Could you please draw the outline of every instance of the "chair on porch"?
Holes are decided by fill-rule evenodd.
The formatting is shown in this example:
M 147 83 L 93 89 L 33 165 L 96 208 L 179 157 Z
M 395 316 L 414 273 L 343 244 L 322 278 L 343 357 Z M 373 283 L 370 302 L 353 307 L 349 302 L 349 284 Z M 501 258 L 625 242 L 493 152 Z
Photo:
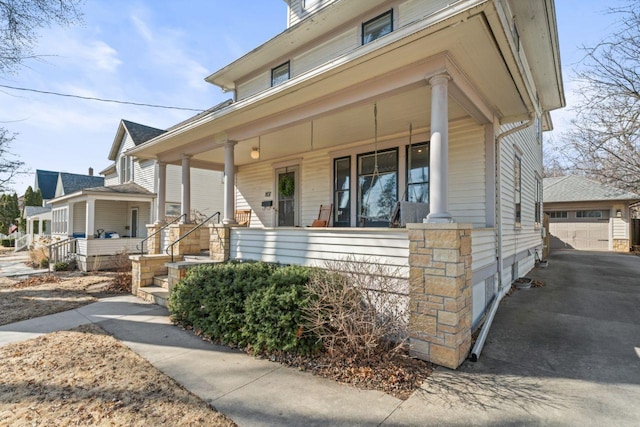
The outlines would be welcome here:
M 327 227 L 329 226 L 333 208 L 332 204 L 327 205 L 320 205 L 319 213 L 317 219 L 312 222 L 311 227 Z
M 249 227 L 251 218 L 252 211 L 253 210 L 250 209 L 246 210 L 236 210 L 235 213 L 235 217 L 236 221 L 238 224 L 238 226 L 242 226 Z

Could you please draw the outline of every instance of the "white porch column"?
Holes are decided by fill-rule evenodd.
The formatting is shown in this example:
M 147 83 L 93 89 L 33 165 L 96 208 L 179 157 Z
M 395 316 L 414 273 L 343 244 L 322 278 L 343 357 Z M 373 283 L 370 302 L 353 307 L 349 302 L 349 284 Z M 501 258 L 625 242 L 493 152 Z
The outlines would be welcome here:
M 182 194 L 181 213 L 186 215 L 184 219 L 180 222 L 186 223 L 191 223 L 190 213 L 191 209 L 190 204 L 191 187 L 190 182 L 190 160 L 191 156 L 184 154 L 182 156 L 182 184 L 181 188 Z
M 165 222 L 166 189 L 166 169 L 167 165 L 165 162 L 157 161 L 158 169 L 158 185 L 157 190 L 156 209 L 156 213 L 155 224 L 161 224 Z
M 235 215 L 235 159 L 234 152 L 237 141 L 225 141 L 225 164 L 224 187 L 224 203 L 223 224 L 236 224 Z
M 74 208 L 75 204 L 71 203 L 67 204 L 67 219 L 66 217 L 67 225 L 67 235 L 71 237 L 76 230 L 74 230 Z M 88 238 L 90 236 L 84 235 Z
M 95 199 L 89 197 L 86 202 L 86 207 L 85 228 L 86 238 L 90 238 L 94 235 L 95 231 Z
M 429 213 L 425 222 L 434 223 L 444 223 L 453 222 L 452 216 L 448 211 L 448 198 L 447 194 L 448 186 L 448 86 L 449 76 L 445 74 L 439 74 L 429 80 L 431 87 L 431 123 L 430 156 Z

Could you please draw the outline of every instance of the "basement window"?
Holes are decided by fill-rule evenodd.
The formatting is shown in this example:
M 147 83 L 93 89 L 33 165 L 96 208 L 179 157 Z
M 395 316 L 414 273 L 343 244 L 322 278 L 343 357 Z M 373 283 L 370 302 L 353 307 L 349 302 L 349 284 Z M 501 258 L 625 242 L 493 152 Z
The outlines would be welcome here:
M 389 10 L 389 11 L 375 18 L 362 24 L 362 46 L 392 32 L 393 30 L 393 10 Z

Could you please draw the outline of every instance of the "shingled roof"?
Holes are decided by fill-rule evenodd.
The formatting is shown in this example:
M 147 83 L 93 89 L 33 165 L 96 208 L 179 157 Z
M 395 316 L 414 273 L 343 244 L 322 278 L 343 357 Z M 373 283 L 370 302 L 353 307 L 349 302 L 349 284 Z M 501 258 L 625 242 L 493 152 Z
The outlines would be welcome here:
M 573 175 L 568 176 L 548 178 L 543 179 L 543 186 L 544 194 L 543 199 L 544 203 L 557 202 L 600 201 L 631 200 L 640 200 L 640 195 L 635 193 L 628 192 L 584 177 Z
M 166 132 L 167 131 L 125 120 L 123 118 L 122 122 L 132 139 L 135 145 L 137 146 L 141 144 Z
M 34 191 L 40 189 L 43 199 L 46 200 L 53 199 L 55 196 L 56 189 L 58 177 L 59 172 L 43 170 L 36 170 L 36 180 Z
M 62 190 L 64 195 L 70 194 L 85 188 L 103 186 L 104 184 L 104 178 L 102 177 L 86 175 L 75 174 L 63 172 L 60 172 L 60 178 L 62 185 Z

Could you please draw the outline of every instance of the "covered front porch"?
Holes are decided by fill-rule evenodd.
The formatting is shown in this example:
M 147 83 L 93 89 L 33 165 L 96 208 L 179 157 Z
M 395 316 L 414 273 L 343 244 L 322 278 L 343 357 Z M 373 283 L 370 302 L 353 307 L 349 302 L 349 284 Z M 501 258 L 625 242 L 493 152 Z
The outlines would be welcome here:
M 77 241 L 75 257 L 80 269 L 87 271 L 111 268 L 114 260 L 118 253 L 134 253 L 147 235 L 146 226 L 151 220 L 152 201 L 155 195 L 135 184 L 124 184 L 115 186 L 88 188 L 75 193 L 52 200 L 52 236 L 58 240 L 73 239 Z

